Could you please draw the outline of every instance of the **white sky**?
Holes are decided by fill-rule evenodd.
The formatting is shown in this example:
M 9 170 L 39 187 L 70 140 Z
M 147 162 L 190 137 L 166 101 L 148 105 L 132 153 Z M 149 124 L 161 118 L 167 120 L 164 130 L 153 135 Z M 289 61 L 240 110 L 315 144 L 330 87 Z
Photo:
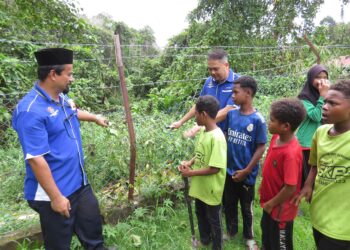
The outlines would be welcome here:
M 319 23 L 324 17 L 328 16 L 332 16 L 336 22 L 341 22 L 341 1 L 339 0 L 325 0 L 325 2 L 321 7 L 317 15 L 315 20 L 316 24 L 320 24 Z M 344 22 L 350 22 L 350 4 L 347 4 L 344 8 Z
M 83 9 L 83 13 L 90 17 L 94 16 L 100 13 L 107 13 L 113 17 L 117 21 L 122 21 L 130 27 L 137 29 L 140 29 L 147 25 L 151 27 L 154 32 L 157 44 L 161 47 L 164 47 L 167 43 L 167 39 L 168 39 L 184 30 L 188 25 L 186 18 L 189 12 L 197 6 L 197 0 L 77 0 Z M 341 22 L 340 13 L 340 8 L 341 4 L 340 0 L 325 0 L 325 4 L 321 8 L 316 17 L 316 24 L 325 17 L 329 15 L 333 17 L 337 22 Z M 350 3 L 344 9 L 344 22 L 350 22 Z
M 188 25 L 186 18 L 187 14 L 197 6 L 197 0 L 78 0 L 80 6 L 84 9 L 83 11 L 89 18 L 103 12 L 110 14 L 114 19 L 116 21 L 122 21 L 130 27 L 137 29 L 141 29 L 147 25 L 151 27 L 154 32 L 158 46 L 163 47 L 167 44 L 167 39 L 168 39 L 184 30 Z

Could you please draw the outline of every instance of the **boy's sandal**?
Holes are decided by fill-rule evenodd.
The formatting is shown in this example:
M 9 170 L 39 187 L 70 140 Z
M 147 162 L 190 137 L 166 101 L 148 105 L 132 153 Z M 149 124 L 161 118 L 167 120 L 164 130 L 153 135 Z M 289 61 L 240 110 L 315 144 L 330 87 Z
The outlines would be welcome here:
M 194 238 L 192 238 L 191 241 L 192 249 L 196 249 L 201 248 L 204 246 L 206 246 L 198 240 Z
M 246 250 L 259 250 L 258 246 L 255 240 L 251 239 L 252 240 L 247 240 L 246 243 Z

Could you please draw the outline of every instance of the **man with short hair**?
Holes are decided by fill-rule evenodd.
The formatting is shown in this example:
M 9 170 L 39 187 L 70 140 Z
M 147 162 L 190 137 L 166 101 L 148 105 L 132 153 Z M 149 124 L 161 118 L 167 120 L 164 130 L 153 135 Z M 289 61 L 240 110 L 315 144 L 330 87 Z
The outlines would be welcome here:
M 208 69 L 211 76 L 207 78 L 203 87 L 201 91 L 200 96 L 209 95 L 213 96 L 219 101 L 220 105 L 220 109 L 217 117 L 226 116 L 227 112 L 233 108 L 234 104 L 231 97 L 232 96 L 233 82 L 240 76 L 233 72 L 229 65 L 227 52 L 221 49 L 217 49 L 209 52 L 208 57 Z M 181 119 L 171 124 L 169 128 L 177 129 L 189 120 L 194 117 L 195 111 L 195 104 Z M 190 137 L 194 135 L 198 130 L 199 130 L 197 125 L 185 134 Z M 224 125 L 225 121 L 223 121 L 218 123 L 218 126 L 222 129 Z
M 84 167 L 84 160 L 79 120 L 84 121 L 90 121 L 102 126 L 107 126 L 107 120 L 85 111 L 77 109 L 74 104 L 64 93 L 68 93 L 69 87 L 73 81 L 73 51 L 61 48 L 51 48 L 34 52 L 38 63 L 38 81 L 33 88 L 18 104 L 13 113 L 12 124 L 18 135 L 24 154 L 26 169 L 24 188 L 25 198 L 28 202 L 30 207 L 39 213 L 42 232 L 46 249 L 69 249 L 74 231 L 85 249 L 105 249 L 102 234 L 102 222 L 98 202 L 88 182 Z

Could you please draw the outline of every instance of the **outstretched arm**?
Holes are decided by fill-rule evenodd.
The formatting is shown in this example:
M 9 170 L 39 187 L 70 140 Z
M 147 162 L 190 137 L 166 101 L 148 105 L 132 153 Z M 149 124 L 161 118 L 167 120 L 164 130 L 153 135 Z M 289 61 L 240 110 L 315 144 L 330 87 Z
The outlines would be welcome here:
M 101 126 L 104 127 L 108 127 L 108 121 L 105 117 L 97 115 L 94 114 L 87 111 L 82 110 L 78 109 L 77 111 L 78 119 L 81 121 L 95 122 L 96 124 Z
M 227 114 L 230 110 L 237 109 L 237 106 L 235 105 L 231 106 L 233 105 L 227 105 L 227 106 L 219 110 L 219 112 L 217 114 L 216 119 L 216 123 L 220 122 L 226 119 Z
M 181 119 L 171 124 L 170 127 L 172 129 L 177 129 L 179 128 L 185 123 L 193 117 L 194 117 L 195 113 L 195 104 Z

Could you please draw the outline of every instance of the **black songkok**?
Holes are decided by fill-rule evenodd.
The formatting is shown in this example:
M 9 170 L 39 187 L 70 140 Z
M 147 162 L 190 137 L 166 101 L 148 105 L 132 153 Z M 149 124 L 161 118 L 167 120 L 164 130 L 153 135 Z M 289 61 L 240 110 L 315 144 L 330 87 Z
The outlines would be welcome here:
M 66 64 L 72 64 L 73 62 L 73 51 L 71 50 L 66 49 L 62 48 L 49 48 L 47 49 L 43 49 L 38 51 L 34 53 L 38 64 L 40 66 L 63 65 Z

